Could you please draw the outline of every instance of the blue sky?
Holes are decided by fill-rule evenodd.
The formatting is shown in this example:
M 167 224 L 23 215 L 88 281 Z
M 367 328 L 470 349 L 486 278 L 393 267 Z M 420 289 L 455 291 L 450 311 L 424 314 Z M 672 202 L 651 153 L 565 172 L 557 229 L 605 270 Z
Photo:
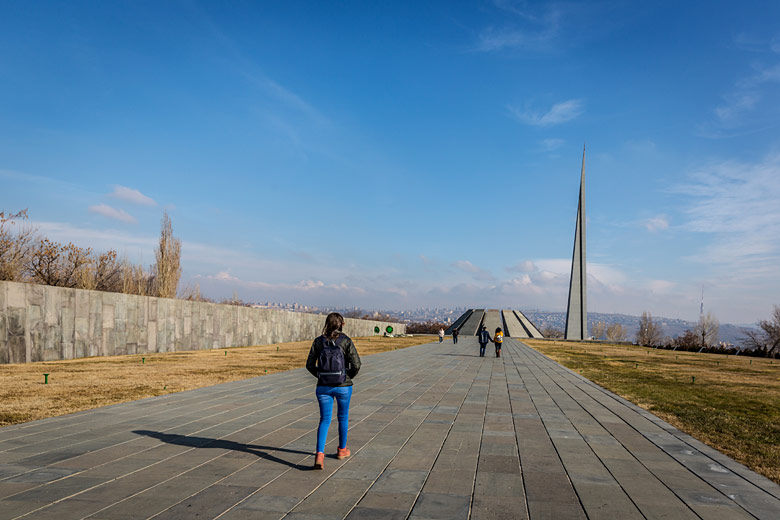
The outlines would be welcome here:
M 354 2 L 18 2 L 0 6 L 0 209 L 29 209 L 30 220 L 45 236 L 99 249 L 114 248 L 134 261 L 151 264 L 163 209 L 168 211 L 183 245 L 184 283 L 199 284 L 204 294 L 220 298 L 237 292 L 244 299 L 392 309 L 441 306 L 565 309 L 582 150 L 586 142 L 589 284 L 590 311 L 641 313 L 696 319 L 703 286 L 706 306 L 723 322 L 747 323 L 768 317 L 780 291 L 780 4 L 772 2 L 395 2 L 385 6 Z

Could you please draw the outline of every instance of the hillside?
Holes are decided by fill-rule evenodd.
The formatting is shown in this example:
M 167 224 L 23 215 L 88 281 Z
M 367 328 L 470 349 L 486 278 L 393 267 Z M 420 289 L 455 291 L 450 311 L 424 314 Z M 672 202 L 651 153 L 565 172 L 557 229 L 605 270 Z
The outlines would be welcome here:
M 589 329 L 595 322 L 604 321 L 607 325 L 618 323 L 628 330 L 628 340 L 634 339 L 638 330 L 640 317 L 631 315 L 620 314 L 598 313 L 588 312 Z M 563 331 L 565 327 L 565 312 L 528 311 L 522 310 L 533 322 L 541 330 L 547 327 L 553 327 Z M 673 338 L 682 334 L 688 329 L 693 329 L 697 323 L 674 318 L 654 317 L 662 326 L 664 336 L 669 336 Z M 720 323 L 719 332 L 719 341 L 738 345 L 742 343 L 743 330 L 745 326 Z

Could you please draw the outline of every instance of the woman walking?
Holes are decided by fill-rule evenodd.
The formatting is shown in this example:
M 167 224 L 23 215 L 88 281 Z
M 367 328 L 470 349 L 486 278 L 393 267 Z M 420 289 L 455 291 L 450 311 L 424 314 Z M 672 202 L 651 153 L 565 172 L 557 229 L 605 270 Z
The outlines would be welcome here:
M 494 342 L 495 346 L 496 358 L 500 358 L 501 354 L 501 350 L 504 338 L 502 329 L 499 326 L 495 331 L 495 335 L 492 341 Z
M 353 341 L 342 331 L 345 320 L 339 313 L 330 313 L 326 318 L 322 335 L 314 339 L 306 364 L 307 370 L 318 379 L 316 393 L 320 411 L 320 421 L 317 433 L 316 450 L 314 469 L 324 469 L 324 451 L 328 429 L 332 420 L 333 400 L 337 402 L 337 410 L 339 441 L 336 457 L 341 460 L 351 455 L 347 445 L 349 406 L 352 394 L 352 380 L 357 374 L 362 364 Z

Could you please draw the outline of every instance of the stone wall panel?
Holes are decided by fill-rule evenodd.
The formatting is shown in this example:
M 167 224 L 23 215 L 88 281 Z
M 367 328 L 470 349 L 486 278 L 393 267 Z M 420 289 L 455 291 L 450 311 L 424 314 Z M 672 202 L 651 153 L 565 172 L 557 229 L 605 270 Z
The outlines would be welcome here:
M 260 309 L 202 302 L 196 302 L 7 282 L 0 282 L 0 363 L 15 363 L 125 354 L 139 354 L 204 349 L 213 349 L 314 339 L 320 333 L 326 316 L 267 309 Z M 382 330 L 389 324 L 372 321 L 348 319 L 344 331 L 351 336 L 371 336 L 376 325 Z M 404 332 L 405 325 L 392 323 L 396 332 Z

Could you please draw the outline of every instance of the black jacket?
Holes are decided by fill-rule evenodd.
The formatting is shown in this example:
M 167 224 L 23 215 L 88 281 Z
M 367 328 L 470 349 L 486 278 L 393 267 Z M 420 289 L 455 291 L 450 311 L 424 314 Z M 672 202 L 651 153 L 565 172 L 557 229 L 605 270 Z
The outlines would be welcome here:
M 346 381 L 338 386 L 353 386 L 352 380 L 359 372 L 361 365 L 361 361 L 354 344 L 348 336 L 342 333 L 335 341 L 337 345 L 341 347 L 344 353 L 346 369 Z M 307 359 L 306 368 L 313 376 L 318 377 L 318 373 L 317 363 L 323 348 L 325 339 L 324 336 L 319 336 L 314 340 Z M 318 387 L 320 385 L 318 380 Z

